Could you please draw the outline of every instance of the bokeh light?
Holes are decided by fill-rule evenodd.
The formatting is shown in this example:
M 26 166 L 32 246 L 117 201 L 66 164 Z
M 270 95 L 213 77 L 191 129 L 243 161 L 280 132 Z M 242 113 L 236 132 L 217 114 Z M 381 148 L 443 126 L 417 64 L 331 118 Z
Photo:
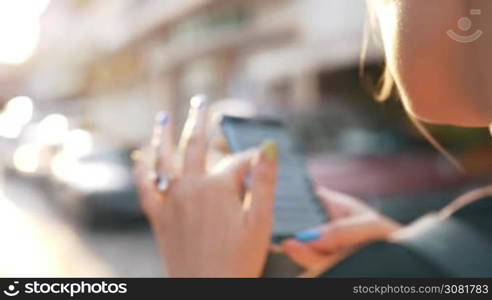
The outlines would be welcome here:
M 93 139 L 91 133 L 85 130 L 81 129 L 75 129 L 68 132 L 63 143 L 63 152 L 68 155 L 77 157 L 81 157 L 87 155 L 92 151 L 93 147 Z
M 34 108 L 33 101 L 28 97 L 23 96 L 19 96 L 12 99 L 7 103 L 5 110 L 6 114 L 12 117 L 18 124 L 24 125 L 31 121 L 33 113 Z
M 54 145 L 61 144 L 64 140 L 69 130 L 69 123 L 67 117 L 63 115 L 59 114 L 52 114 L 44 118 L 39 124 L 37 130 L 37 135 L 40 142 L 47 145 Z
M 12 99 L 6 104 L 5 108 L 1 114 L 0 112 L 0 136 L 11 139 L 16 138 L 19 136 L 24 126 L 31 121 L 33 114 L 34 108 L 33 101 L 28 97 L 23 96 L 19 96 Z
M 13 164 L 16 169 L 21 172 L 26 173 L 33 173 L 37 171 L 40 165 L 40 153 L 41 149 L 40 149 L 39 145 L 33 144 L 26 144 L 28 145 L 23 145 L 17 148 L 13 156 Z

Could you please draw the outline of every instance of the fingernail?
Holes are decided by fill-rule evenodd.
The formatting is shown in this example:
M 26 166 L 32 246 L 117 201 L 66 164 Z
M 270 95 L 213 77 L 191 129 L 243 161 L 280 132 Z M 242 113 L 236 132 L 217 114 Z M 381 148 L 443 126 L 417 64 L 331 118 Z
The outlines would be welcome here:
M 163 126 L 167 125 L 170 119 L 169 115 L 165 112 L 159 112 L 156 116 L 156 123 L 162 126 Z
M 140 150 L 136 150 L 131 153 L 130 157 L 134 162 L 138 161 L 142 158 L 142 154 Z
M 301 242 L 307 243 L 308 242 L 316 241 L 316 240 L 320 239 L 321 235 L 321 231 L 318 229 L 310 229 L 312 230 L 308 230 L 300 232 L 294 235 L 295 239 Z
M 190 101 L 190 107 L 197 109 L 204 107 L 205 105 L 208 101 L 208 97 L 205 95 L 197 95 L 193 97 L 192 97 Z
M 277 145 L 275 141 L 270 140 L 265 142 L 264 142 L 261 148 L 262 149 L 262 153 L 268 160 L 273 161 L 277 159 L 278 154 L 278 150 Z

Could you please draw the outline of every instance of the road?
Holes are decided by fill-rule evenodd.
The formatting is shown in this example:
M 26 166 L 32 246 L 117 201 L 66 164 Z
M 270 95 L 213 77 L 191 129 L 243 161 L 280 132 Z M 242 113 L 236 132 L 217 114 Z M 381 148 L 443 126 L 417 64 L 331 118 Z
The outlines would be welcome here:
M 61 272 L 58 267 L 57 272 L 38 270 L 33 266 L 28 267 L 21 271 L 21 264 L 17 264 L 15 275 L 31 276 L 42 275 L 80 276 L 95 277 L 159 277 L 164 275 L 162 264 L 155 248 L 151 233 L 145 224 L 137 224 L 128 228 L 108 229 L 89 229 L 82 225 L 68 220 L 56 206 L 55 202 L 45 193 L 36 179 L 16 178 L 7 177 L 4 182 L 2 190 L 5 198 L 22 212 L 30 216 L 35 222 L 34 231 L 38 230 L 48 234 L 43 235 L 43 240 L 35 245 L 45 248 L 56 249 L 56 258 L 54 264 L 64 265 Z M 26 234 L 15 237 L 17 244 L 25 244 L 28 238 Z M 13 250 L 20 256 L 24 252 Z M 25 261 L 25 257 L 19 257 L 19 261 Z M 38 260 L 34 265 L 40 265 Z

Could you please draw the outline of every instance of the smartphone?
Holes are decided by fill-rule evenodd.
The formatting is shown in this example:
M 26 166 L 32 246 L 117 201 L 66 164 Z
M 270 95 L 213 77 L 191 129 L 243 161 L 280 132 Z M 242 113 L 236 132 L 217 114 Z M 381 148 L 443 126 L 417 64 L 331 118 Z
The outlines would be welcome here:
M 279 120 L 267 119 L 252 119 L 224 116 L 221 121 L 221 128 L 231 151 L 235 153 L 258 147 L 266 140 L 276 140 L 279 152 L 278 161 L 279 165 L 275 204 L 272 243 L 279 243 L 283 240 L 290 237 L 303 230 L 310 229 L 327 222 L 327 218 L 318 197 L 315 192 L 307 171 L 305 163 L 305 153 L 301 144 L 295 141 L 286 126 Z

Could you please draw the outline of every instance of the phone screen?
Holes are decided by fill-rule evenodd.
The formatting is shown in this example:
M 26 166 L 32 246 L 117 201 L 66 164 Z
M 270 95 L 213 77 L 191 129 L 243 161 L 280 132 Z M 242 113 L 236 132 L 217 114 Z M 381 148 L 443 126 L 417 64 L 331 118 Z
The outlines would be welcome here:
M 280 121 L 259 119 L 248 119 L 224 116 L 221 123 L 222 130 L 232 152 L 239 152 L 258 147 L 266 140 L 276 140 L 279 152 L 279 167 L 276 191 L 275 214 L 273 233 L 273 241 L 277 242 L 289 237 L 302 230 L 309 229 L 324 223 L 328 221 L 314 190 L 305 165 L 305 155 L 300 146 L 291 136 L 288 130 Z

